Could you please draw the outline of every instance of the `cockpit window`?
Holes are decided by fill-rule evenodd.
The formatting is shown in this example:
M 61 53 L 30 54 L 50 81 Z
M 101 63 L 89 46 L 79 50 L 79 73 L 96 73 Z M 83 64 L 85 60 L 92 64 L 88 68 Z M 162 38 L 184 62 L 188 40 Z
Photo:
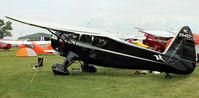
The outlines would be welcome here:
M 105 38 L 98 37 L 94 37 L 93 45 L 100 47 L 102 47 L 106 45 L 107 41 Z
M 82 35 L 80 39 L 80 41 L 90 43 L 92 43 L 92 36 L 88 35 Z

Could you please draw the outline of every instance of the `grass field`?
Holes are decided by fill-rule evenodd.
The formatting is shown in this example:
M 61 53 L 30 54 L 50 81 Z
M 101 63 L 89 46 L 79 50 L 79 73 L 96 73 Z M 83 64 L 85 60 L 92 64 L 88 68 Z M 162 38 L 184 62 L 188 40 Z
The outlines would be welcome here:
M 33 76 L 34 72 L 31 66 L 37 62 L 37 57 L 21 58 L 15 58 L 16 49 L 9 50 L 11 51 L 6 51 L 0 50 L 0 98 L 199 98 L 199 70 L 198 68 L 190 75 L 185 76 L 181 75 L 172 75 L 173 78 L 169 80 L 164 79 L 165 74 L 164 73 L 157 75 L 152 74 L 142 75 L 134 75 L 134 70 L 115 69 L 111 68 L 98 67 L 98 73 L 91 73 L 77 72 L 72 71 L 70 76 L 55 76 L 51 71 L 51 65 L 57 63 L 63 62 L 63 58 L 59 56 L 45 55 L 44 58 L 44 68 L 37 73 L 35 78 L 33 82 L 30 82 Z M 76 62 L 73 67 L 77 67 L 80 65 Z

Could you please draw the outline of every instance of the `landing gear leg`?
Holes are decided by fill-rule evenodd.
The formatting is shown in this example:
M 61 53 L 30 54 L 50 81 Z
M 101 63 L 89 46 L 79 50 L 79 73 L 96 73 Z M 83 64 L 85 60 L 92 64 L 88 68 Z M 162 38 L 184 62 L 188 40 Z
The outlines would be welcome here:
M 83 72 L 87 72 L 92 73 L 97 72 L 97 70 L 93 65 L 86 62 L 84 62 L 84 63 L 81 67 Z
M 75 59 L 79 57 L 78 55 L 73 52 L 69 51 L 69 52 L 66 58 L 65 59 L 64 63 L 62 64 L 58 64 L 52 65 L 52 70 L 55 75 L 68 75 L 69 73 L 68 69 L 67 69 L 75 60 Z
M 166 73 L 165 79 L 171 79 L 172 78 L 170 74 L 169 76 L 169 73 Z

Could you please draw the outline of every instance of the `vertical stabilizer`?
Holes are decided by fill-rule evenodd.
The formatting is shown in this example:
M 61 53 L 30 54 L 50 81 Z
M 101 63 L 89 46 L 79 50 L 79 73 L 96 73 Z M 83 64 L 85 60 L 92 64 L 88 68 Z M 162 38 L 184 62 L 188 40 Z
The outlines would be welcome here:
M 194 42 L 193 35 L 189 27 L 188 26 L 184 26 L 180 31 L 175 37 L 173 40 L 170 45 L 164 53 L 163 60 L 169 65 L 175 69 L 176 69 L 177 72 L 176 73 L 188 74 L 192 72 L 195 68 L 196 62 L 196 57 L 195 46 Z

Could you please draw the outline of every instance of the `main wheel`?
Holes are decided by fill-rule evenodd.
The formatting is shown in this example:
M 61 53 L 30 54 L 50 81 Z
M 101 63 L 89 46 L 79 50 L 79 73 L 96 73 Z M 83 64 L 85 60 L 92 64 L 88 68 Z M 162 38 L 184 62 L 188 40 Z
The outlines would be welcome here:
M 52 70 L 55 75 L 69 75 L 69 73 L 68 69 L 65 69 L 63 64 L 54 64 L 56 65 L 52 65 Z

